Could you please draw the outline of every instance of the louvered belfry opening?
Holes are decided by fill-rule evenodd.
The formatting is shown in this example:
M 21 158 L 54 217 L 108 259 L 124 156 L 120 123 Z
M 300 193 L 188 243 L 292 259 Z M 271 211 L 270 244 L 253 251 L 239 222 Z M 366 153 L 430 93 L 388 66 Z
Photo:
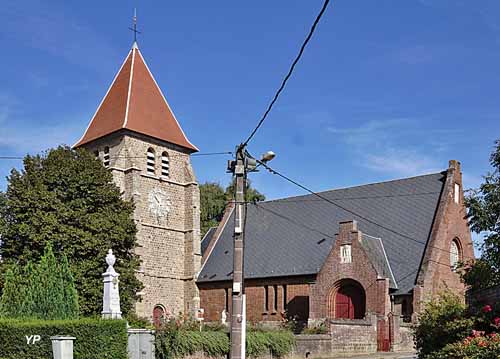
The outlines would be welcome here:
M 109 167 L 110 163 L 110 158 L 109 147 L 107 146 L 104 148 L 103 163 L 106 168 Z
M 147 151 L 147 173 L 153 175 L 155 174 L 155 153 L 154 149 L 150 148 Z
M 164 177 L 168 177 L 169 175 L 169 168 L 170 166 L 169 161 L 169 157 L 167 152 L 163 152 L 161 158 L 161 175 Z

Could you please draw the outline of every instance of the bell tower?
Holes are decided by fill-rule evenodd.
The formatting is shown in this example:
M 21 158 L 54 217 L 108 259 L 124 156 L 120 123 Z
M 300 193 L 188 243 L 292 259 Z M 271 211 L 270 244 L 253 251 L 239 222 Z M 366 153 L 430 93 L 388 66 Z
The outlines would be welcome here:
M 199 305 L 199 297 L 194 278 L 200 267 L 201 255 L 200 250 L 199 189 L 189 156 L 198 150 L 187 138 L 147 65 L 135 41 L 82 137 L 74 146 L 85 148 L 95 154 L 112 173 L 115 182 L 122 192 L 123 198 L 133 200 L 135 207 L 134 218 L 138 231 L 136 252 L 141 258 L 142 263 L 137 275 L 144 285 L 143 291 L 139 294 L 143 299 L 136 304 L 137 315 L 151 319 L 182 313 L 192 313 Z

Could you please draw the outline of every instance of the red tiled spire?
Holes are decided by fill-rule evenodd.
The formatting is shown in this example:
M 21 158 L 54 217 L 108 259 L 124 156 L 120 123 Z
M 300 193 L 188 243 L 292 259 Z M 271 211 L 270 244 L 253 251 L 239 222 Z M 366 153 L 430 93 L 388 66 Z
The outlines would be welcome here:
M 135 42 L 128 55 L 98 108 L 83 136 L 73 147 L 77 147 L 122 129 L 126 129 L 181 146 L 193 152 L 199 151 L 187 138 L 182 130 L 159 87 L 145 62 L 143 57 Z

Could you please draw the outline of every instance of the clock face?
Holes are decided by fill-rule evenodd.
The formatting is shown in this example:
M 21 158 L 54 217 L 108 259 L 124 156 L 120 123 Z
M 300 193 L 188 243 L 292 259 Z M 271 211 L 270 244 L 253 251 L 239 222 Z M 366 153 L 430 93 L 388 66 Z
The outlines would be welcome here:
M 158 217 L 163 217 L 167 216 L 170 211 L 171 207 L 171 202 L 166 194 L 162 191 L 158 189 L 155 189 L 150 192 L 148 197 L 149 207 L 151 213 Z

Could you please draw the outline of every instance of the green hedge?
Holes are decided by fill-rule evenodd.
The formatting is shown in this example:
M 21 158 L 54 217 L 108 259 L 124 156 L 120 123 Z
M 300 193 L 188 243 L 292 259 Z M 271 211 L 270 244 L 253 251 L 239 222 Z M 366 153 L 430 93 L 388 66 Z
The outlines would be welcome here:
M 180 329 L 170 326 L 165 327 L 167 328 L 159 329 L 156 334 L 156 359 L 162 359 L 181 358 L 198 352 L 202 352 L 211 357 L 224 357 L 229 353 L 230 345 L 228 333 L 221 331 L 212 330 L 200 331 Z M 256 357 L 271 354 L 275 357 L 281 357 L 291 352 L 293 349 L 295 342 L 293 334 L 289 331 L 275 330 L 269 330 L 267 331 L 248 331 L 246 341 L 246 352 L 249 357 Z
M 75 320 L 43 321 L 39 320 L 24 321 L 16 320 L 0 320 L 0 359 L 48 359 L 53 357 L 50 337 L 58 335 L 71 336 L 75 337 L 74 346 L 74 359 L 127 359 L 127 337 L 126 322 L 121 320 L 81 319 Z M 41 335 L 41 340 L 35 344 L 27 344 L 26 336 Z

